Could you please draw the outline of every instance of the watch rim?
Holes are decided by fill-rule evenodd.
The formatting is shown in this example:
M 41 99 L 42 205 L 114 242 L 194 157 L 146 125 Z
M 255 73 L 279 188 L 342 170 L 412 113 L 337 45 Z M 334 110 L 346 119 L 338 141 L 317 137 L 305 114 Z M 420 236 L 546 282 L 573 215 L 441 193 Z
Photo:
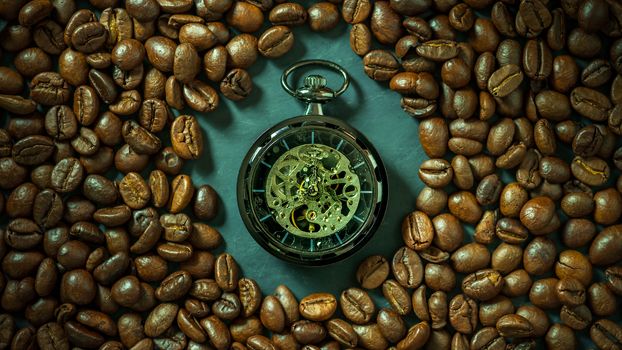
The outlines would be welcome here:
M 364 247 L 371 239 L 383 221 L 388 203 L 389 190 L 388 177 L 384 164 L 378 152 L 371 142 L 361 133 L 353 127 L 339 119 L 324 115 L 301 115 L 280 122 L 261 133 L 252 144 L 242 161 L 238 174 L 236 188 L 238 211 L 247 230 L 257 244 L 272 255 L 284 261 L 302 266 L 322 266 L 346 259 Z M 353 139 L 363 144 L 365 150 L 369 152 L 376 163 L 376 173 L 373 177 L 381 180 L 382 197 L 375 205 L 369 216 L 373 217 L 373 221 L 369 227 L 356 233 L 356 236 L 363 236 L 341 253 L 324 258 L 320 258 L 312 260 L 298 259 L 272 244 L 259 227 L 260 223 L 252 213 L 247 196 L 248 192 L 246 178 L 251 170 L 250 161 L 258 155 L 258 148 L 269 143 L 282 134 L 277 132 L 291 124 L 301 124 L 307 121 L 336 125 L 340 131 L 350 133 Z

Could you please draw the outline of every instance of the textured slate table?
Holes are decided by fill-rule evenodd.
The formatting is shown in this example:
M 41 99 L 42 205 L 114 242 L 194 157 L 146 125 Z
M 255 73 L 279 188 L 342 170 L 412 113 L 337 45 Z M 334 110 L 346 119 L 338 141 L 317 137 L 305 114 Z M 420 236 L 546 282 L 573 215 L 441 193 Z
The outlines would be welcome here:
M 225 250 L 234 255 L 245 275 L 258 280 L 265 294 L 270 294 L 278 284 L 286 283 L 299 298 L 311 292 L 326 291 L 338 294 L 347 287 L 357 285 L 354 275 L 359 262 L 370 254 L 383 254 L 389 258 L 401 244 L 400 226 L 402 218 L 414 208 L 417 190 L 422 186 L 417 176 L 418 165 L 426 157 L 418 144 L 416 122 L 401 110 L 398 95 L 388 89 L 387 83 L 375 83 L 365 75 L 360 57 L 354 54 L 349 47 L 349 27 L 342 23 L 329 33 L 314 33 L 305 27 L 294 29 L 296 43 L 291 52 L 277 60 L 259 59 L 250 70 L 254 83 L 254 91 L 248 99 L 237 103 L 224 99 L 216 112 L 198 116 L 206 139 L 206 151 L 202 159 L 188 164 L 186 171 L 191 171 L 196 184 L 203 182 L 211 184 L 221 196 L 221 214 L 211 223 L 220 230 L 225 240 Z M 250 236 L 239 215 L 236 198 L 236 180 L 243 157 L 257 137 L 268 128 L 280 121 L 304 113 L 304 105 L 287 94 L 280 86 L 280 75 L 285 68 L 300 59 L 329 59 L 341 65 L 350 73 L 352 80 L 350 88 L 339 98 L 325 107 L 325 113 L 345 120 L 364 134 L 376 147 L 385 163 L 389 178 L 389 205 L 384 221 L 370 242 L 356 254 L 345 260 L 325 267 L 309 268 L 286 263 L 264 251 Z M 336 75 L 327 75 L 330 87 L 338 87 L 341 83 Z

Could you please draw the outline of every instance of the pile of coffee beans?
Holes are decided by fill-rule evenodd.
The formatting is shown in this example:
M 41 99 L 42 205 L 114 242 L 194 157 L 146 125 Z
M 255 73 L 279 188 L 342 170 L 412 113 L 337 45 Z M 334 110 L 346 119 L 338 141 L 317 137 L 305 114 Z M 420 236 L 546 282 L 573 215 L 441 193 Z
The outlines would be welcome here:
M 622 329 L 619 305 L 622 294 L 622 145 L 622 4 L 615 0 L 337 0 L 304 5 L 276 0 L 89 0 L 91 10 L 72 0 L 8 0 L 0 3 L 0 17 L 8 22 L 0 34 L 0 56 L 11 65 L 0 67 L 0 107 L 9 119 L 0 131 L 0 211 L 6 222 L 0 233 L 0 348 L 56 350 L 83 349 L 263 349 L 529 349 L 540 347 L 569 350 L 581 348 L 622 349 Z M 403 95 L 402 108 L 419 121 L 419 142 L 430 159 L 422 162 L 418 175 L 425 186 L 416 198 L 416 209 L 404 219 L 401 232 L 404 244 L 392 257 L 370 256 L 360 263 L 356 272 L 357 287 L 348 288 L 338 296 L 321 292 L 298 299 L 284 284 L 265 297 L 256 281 L 245 278 L 232 255 L 217 250 L 224 238 L 208 224 L 218 213 L 218 194 L 208 185 L 195 184 L 182 170 L 185 161 L 201 158 L 205 149 L 199 124 L 186 108 L 202 113 L 216 110 L 221 95 L 236 102 L 251 94 L 253 83 L 247 69 L 261 56 L 274 59 L 287 53 L 295 43 L 291 27 L 307 24 L 314 31 L 334 30 L 341 18 L 351 25 L 350 44 L 371 79 L 389 82 L 389 88 Z M 381 293 L 388 307 L 376 307 Z

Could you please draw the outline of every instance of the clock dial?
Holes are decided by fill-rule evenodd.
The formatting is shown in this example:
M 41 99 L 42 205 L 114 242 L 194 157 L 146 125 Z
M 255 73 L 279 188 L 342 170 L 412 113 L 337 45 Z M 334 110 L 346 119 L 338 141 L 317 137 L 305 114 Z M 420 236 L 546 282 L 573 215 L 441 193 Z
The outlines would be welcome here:
M 242 214 L 255 239 L 274 254 L 287 260 L 300 262 L 325 263 L 349 254 L 366 242 L 379 222 L 384 210 L 384 201 L 386 194 L 386 175 L 377 154 L 365 140 L 355 131 L 334 119 L 321 116 L 313 118 L 307 116 L 292 119 L 264 133 L 251 150 L 241 169 L 238 195 Z

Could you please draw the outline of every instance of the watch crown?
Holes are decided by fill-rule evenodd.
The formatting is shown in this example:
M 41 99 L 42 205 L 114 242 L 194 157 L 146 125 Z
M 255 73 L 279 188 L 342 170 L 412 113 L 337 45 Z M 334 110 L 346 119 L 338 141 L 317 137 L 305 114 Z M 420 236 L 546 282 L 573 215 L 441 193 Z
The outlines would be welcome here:
M 319 75 L 308 75 L 304 80 L 304 84 L 305 86 L 314 90 L 316 89 L 320 89 L 325 87 L 327 82 L 325 78 L 323 76 Z

